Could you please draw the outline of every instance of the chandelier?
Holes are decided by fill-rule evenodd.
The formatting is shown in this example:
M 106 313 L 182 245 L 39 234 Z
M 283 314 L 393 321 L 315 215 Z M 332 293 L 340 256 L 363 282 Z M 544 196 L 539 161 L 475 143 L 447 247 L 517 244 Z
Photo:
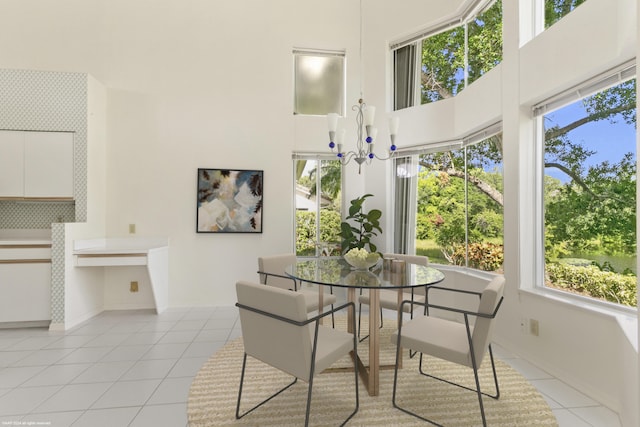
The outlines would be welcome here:
M 338 123 L 339 115 L 335 113 L 327 113 L 329 137 L 329 146 L 333 152 L 337 152 L 337 156 L 342 164 L 345 165 L 353 159 L 358 165 L 358 173 L 361 173 L 362 164 L 370 164 L 374 159 L 387 160 L 393 158 L 396 153 L 396 147 L 395 143 L 399 125 L 399 117 L 392 117 L 389 121 L 389 130 L 391 143 L 387 154 L 383 157 L 376 155 L 374 150 L 377 134 L 377 128 L 373 127 L 375 112 L 375 107 L 366 105 L 362 98 L 363 90 L 363 50 L 362 46 L 363 34 L 363 0 L 360 0 L 359 44 L 360 74 L 360 98 L 357 104 L 352 106 L 352 110 L 357 112 L 356 117 L 357 135 L 356 146 L 355 150 L 347 151 L 343 150 L 344 137 L 346 130 L 343 128 L 338 131 Z
M 377 134 L 377 128 L 373 127 L 375 112 L 375 107 L 366 105 L 362 98 L 358 100 L 358 104 L 352 106 L 352 110 L 357 112 L 356 118 L 357 134 L 356 146 L 355 150 L 347 151 L 343 151 L 344 136 L 346 131 L 344 128 L 338 130 L 338 121 L 339 115 L 335 113 L 331 113 L 327 114 L 329 135 L 329 146 L 333 152 L 337 152 L 337 156 L 344 166 L 352 160 L 358 163 L 358 172 L 361 173 L 361 167 L 363 163 L 370 164 L 374 158 L 381 160 L 390 160 L 396 153 L 396 147 L 395 142 L 399 125 L 399 117 L 392 117 L 389 121 L 389 129 L 391 142 L 388 153 L 383 157 L 376 155 L 374 150 Z

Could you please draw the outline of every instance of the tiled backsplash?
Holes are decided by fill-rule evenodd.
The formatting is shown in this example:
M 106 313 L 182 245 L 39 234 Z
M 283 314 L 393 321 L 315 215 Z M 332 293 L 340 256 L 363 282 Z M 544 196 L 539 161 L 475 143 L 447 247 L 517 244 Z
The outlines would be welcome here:
M 72 202 L 38 202 L 4 201 L 0 201 L 0 229 L 50 229 L 52 223 L 69 222 L 75 222 L 75 204 Z
M 0 129 L 31 131 L 61 131 L 74 133 L 74 185 L 75 213 L 72 221 L 82 222 L 86 221 L 87 177 L 87 138 L 88 96 L 87 75 L 82 73 L 56 72 L 33 70 L 0 69 L 0 92 L 2 99 L 0 103 Z M 38 216 L 28 213 L 27 223 L 34 221 L 41 221 Z M 53 209 L 57 211 L 59 208 L 43 203 L 41 209 Z M 4 214 L 5 206 L 0 206 L 0 213 Z M 55 213 L 53 218 L 66 214 Z M 40 224 L 33 224 L 33 228 L 39 228 Z M 4 222 L 4 218 L 0 215 L 0 222 Z M 49 221 L 49 217 L 41 220 Z M 19 223 L 23 219 L 18 218 Z M 47 228 L 51 227 L 49 222 Z

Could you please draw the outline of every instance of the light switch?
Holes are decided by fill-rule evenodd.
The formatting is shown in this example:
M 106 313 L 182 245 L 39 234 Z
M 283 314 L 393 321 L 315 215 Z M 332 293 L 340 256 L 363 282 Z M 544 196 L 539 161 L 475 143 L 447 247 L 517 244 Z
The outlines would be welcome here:
M 129 224 L 129 233 L 131 234 L 135 234 L 136 232 L 136 225 L 134 224 Z

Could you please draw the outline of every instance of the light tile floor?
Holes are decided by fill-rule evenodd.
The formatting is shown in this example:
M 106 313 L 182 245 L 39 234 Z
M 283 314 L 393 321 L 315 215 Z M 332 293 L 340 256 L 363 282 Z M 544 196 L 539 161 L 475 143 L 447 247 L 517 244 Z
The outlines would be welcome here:
M 149 311 L 117 311 L 105 312 L 66 332 L 50 332 L 44 328 L 0 329 L 0 426 L 43 425 L 58 427 L 125 427 L 174 427 L 187 426 L 186 406 L 189 387 L 200 367 L 213 353 L 227 342 L 241 335 L 236 307 L 171 309 L 159 315 Z M 617 414 L 522 359 L 517 358 L 496 347 L 496 355 L 519 371 L 537 387 L 548 401 L 562 427 L 579 427 L 583 426 L 612 427 L 621 426 Z

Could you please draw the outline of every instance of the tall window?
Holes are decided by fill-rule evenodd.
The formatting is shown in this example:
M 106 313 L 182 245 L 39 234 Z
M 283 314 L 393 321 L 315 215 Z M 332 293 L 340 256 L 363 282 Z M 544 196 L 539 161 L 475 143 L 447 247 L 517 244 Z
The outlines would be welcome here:
M 415 243 L 416 253 L 429 256 L 431 262 L 469 267 L 486 271 L 501 271 L 503 260 L 503 177 L 501 133 L 478 141 L 470 140 L 444 151 L 431 152 L 418 155 L 415 203 Z M 396 221 L 403 217 L 396 214 Z
M 303 158 L 299 157 L 294 160 L 296 177 L 295 184 L 295 195 L 296 223 L 295 227 L 296 245 L 296 255 L 301 256 L 340 255 L 340 237 L 342 170 L 340 160 L 328 160 L 316 157 Z
M 317 115 L 325 115 L 329 113 L 337 113 L 343 116 L 344 110 L 345 76 L 345 61 L 344 52 L 333 52 L 303 51 L 295 50 L 294 55 L 294 114 Z
M 545 285 L 580 295 L 636 307 L 636 183 L 637 179 L 636 160 L 636 80 L 623 78 L 636 71 L 633 67 L 616 73 L 565 95 L 567 102 L 562 103 L 562 96 L 554 103 L 562 105 L 554 109 L 552 104 L 540 117 L 544 154 L 544 178 L 543 182 Z M 580 95 L 586 92 L 592 95 L 575 100 Z M 611 87 L 613 78 L 618 81 Z
M 478 0 L 469 3 L 466 11 L 452 22 L 427 31 L 419 37 L 393 46 L 394 54 L 394 92 L 396 100 L 395 108 L 400 109 L 420 103 L 429 103 L 454 96 L 502 61 L 502 1 Z M 412 104 L 396 102 L 399 99 L 404 99 L 406 93 L 413 93 L 415 84 L 414 79 L 403 78 L 408 74 L 410 67 L 414 67 L 420 77 L 419 81 L 420 95 L 419 100 Z M 421 59 L 417 64 L 400 60 L 407 56 L 404 51 L 409 45 L 421 50 Z

